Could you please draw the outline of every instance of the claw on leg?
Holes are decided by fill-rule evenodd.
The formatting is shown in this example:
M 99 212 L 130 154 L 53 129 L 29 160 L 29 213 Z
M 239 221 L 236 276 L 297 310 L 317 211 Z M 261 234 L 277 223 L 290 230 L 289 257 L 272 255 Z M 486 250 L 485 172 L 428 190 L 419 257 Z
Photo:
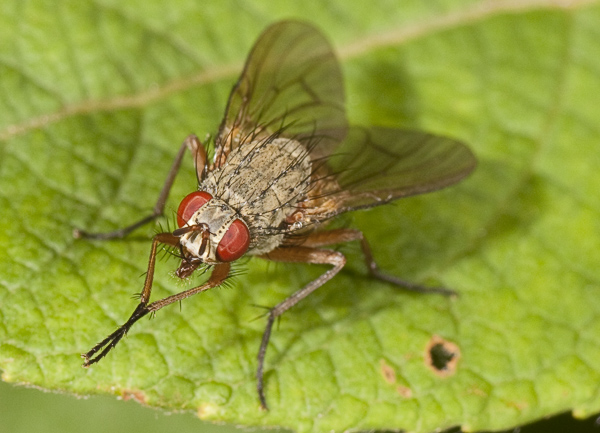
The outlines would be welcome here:
M 135 322 L 150 312 L 150 311 L 145 304 L 139 304 L 134 312 L 124 325 L 120 327 L 106 338 L 96 345 L 89 351 L 81 356 L 84 360 L 83 367 L 87 367 L 99 361 L 108 354 L 109 351 L 116 346 L 121 339 L 126 335 L 128 331 Z

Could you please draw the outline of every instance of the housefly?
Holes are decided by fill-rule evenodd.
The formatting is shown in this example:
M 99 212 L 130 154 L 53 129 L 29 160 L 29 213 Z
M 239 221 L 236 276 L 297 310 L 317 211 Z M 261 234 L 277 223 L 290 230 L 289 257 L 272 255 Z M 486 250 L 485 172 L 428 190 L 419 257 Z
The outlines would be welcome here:
M 362 232 L 350 228 L 324 230 L 325 223 L 341 213 L 381 205 L 400 198 L 432 191 L 454 184 L 469 174 L 476 165 L 475 157 L 462 142 L 418 131 L 373 127 L 349 127 L 346 119 L 342 76 L 340 66 L 328 41 L 318 30 L 306 23 L 285 20 L 268 27 L 256 42 L 230 95 L 224 117 L 210 149 L 194 135 L 187 136 L 179 150 L 151 215 L 123 229 L 108 233 L 92 233 L 76 230 L 74 236 L 98 239 L 120 238 L 163 214 L 165 203 L 186 149 L 192 152 L 199 186 L 181 201 L 177 211 L 178 228 L 171 232 L 158 233 L 153 237 L 146 277 L 137 307 L 124 324 L 82 356 L 86 368 L 102 359 L 139 319 L 168 305 L 223 284 L 231 275 L 231 263 L 246 255 L 257 256 L 265 260 L 330 265 L 329 270 L 270 309 L 266 315 L 266 326 L 259 349 L 256 375 L 258 396 L 263 409 L 267 408 L 263 386 L 263 375 L 265 355 L 275 319 L 335 276 L 347 262 L 342 253 L 323 247 L 353 241 L 360 242 L 368 270 L 373 277 L 418 292 L 454 293 L 444 288 L 429 288 L 406 282 L 379 271 Z M 181 260 L 175 274 L 183 280 L 199 269 L 211 268 L 210 277 L 203 284 L 150 303 L 157 250 L 161 245 L 172 248 Z

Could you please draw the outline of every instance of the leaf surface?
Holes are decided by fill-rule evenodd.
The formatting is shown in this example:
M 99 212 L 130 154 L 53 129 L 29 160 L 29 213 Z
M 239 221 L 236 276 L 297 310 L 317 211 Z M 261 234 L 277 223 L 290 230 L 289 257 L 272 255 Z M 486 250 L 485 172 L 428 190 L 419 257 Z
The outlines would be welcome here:
M 173 2 L 22 2 L 7 0 L 0 7 L 0 365 L 3 379 L 81 395 L 104 393 L 132 396 L 150 406 L 195 411 L 204 419 L 245 425 L 281 426 L 300 431 L 391 429 L 426 432 L 458 425 L 467 430 L 505 429 L 570 409 L 582 417 L 600 411 L 600 248 L 600 171 L 597 41 L 600 37 L 600 4 L 596 1 L 417 1 L 364 3 L 307 1 L 283 8 L 267 1 Z M 141 290 L 154 226 L 142 228 L 125 241 L 95 242 L 72 239 L 73 227 L 107 231 L 131 223 L 151 210 L 179 144 L 190 133 L 215 133 L 228 95 L 254 39 L 268 23 L 291 16 L 312 21 L 330 37 L 343 63 L 349 115 L 353 123 L 416 127 L 469 142 L 479 159 L 478 169 L 468 180 L 453 188 L 349 216 L 341 222 L 364 230 L 382 269 L 408 280 L 453 288 L 461 295 L 455 299 L 406 293 L 368 279 L 357 245 L 344 247 L 350 263 L 343 273 L 285 315 L 272 338 L 266 362 L 266 395 L 272 410 L 260 412 L 255 387 L 256 356 L 264 324 L 255 305 L 274 305 L 326 269 L 320 266 L 270 265 L 256 258 L 241 264 L 233 287 L 214 290 L 159 312 L 154 320 L 142 320 L 106 359 L 89 369 L 82 369 L 79 356 L 128 318 L 137 303 L 130 296 Z M 157 266 L 154 300 L 177 292 L 203 279 L 181 284 L 172 276 L 177 262 L 168 259 Z M 168 201 L 168 220 L 182 197 L 196 187 L 192 164 L 188 158 Z M 458 355 L 454 374 L 437 375 L 428 361 L 432 350 L 437 361 L 445 344 Z

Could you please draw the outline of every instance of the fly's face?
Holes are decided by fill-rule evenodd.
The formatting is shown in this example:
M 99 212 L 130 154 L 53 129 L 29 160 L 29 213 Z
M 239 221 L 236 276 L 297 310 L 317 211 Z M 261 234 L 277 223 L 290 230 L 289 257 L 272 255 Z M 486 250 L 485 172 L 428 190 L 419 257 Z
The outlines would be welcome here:
M 173 232 L 173 236 L 178 236 L 182 258 L 182 263 L 175 274 L 181 278 L 186 278 L 202 263 L 212 265 L 236 260 L 247 251 L 250 243 L 250 234 L 247 226 L 234 209 L 221 199 L 212 197 L 210 193 L 203 191 L 196 191 L 183 198 L 178 211 L 178 222 L 179 228 Z

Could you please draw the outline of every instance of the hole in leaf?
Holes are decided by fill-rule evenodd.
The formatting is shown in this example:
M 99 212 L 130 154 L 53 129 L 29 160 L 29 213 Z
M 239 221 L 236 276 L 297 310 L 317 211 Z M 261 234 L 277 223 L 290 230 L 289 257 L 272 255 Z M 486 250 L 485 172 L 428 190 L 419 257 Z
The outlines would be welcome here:
M 444 377 L 452 375 L 456 372 L 456 368 L 458 360 L 460 357 L 460 351 L 457 345 L 438 336 L 433 336 L 426 347 L 425 360 L 427 365 L 436 375 Z

